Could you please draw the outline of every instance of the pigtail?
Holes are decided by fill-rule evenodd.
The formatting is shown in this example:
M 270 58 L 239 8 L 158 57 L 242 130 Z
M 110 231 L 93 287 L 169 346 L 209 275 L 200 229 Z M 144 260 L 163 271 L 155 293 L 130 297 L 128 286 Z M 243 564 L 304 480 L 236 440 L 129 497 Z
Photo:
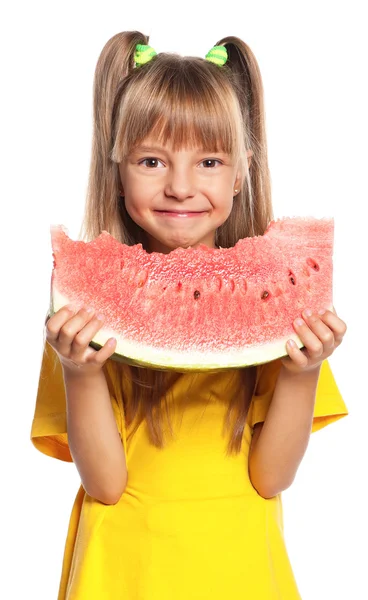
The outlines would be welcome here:
M 237 37 L 225 37 L 215 45 L 225 45 L 228 55 L 226 66 L 230 80 L 237 96 L 243 120 L 244 148 L 253 152 L 249 169 L 245 160 L 246 171 L 239 196 L 235 197 L 232 212 L 229 218 L 217 231 L 217 244 L 223 247 L 233 246 L 235 240 L 250 236 L 263 235 L 273 215 L 271 196 L 270 175 L 268 165 L 263 86 L 260 69 L 253 53 L 247 44 Z M 240 451 L 249 408 L 255 391 L 258 371 L 256 366 L 240 369 L 240 379 L 241 391 L 230 400 L 225 426 L 232 429 L 232 433 L 227 451 L 229 455 Z
M 240 195 L 234 201 L 234 207 L 231 218 L 218 231 L 218 245 L 225 247 L 232 245 L 234 238 L 239 239 L 248 236 L 262 235 L 273 216 L 271 197 L 270 176 L 268 164 L 263 85 L 260 71 L 256 58 L 248 45 L 239 38 L 231 36 L 222 39 L 215 45 L 222 45 L 226 47 L 228 58 L 226 65 L 230 79 L 237 96 L 244 124 L 244 139 L 245 149 L 253 151 L 249 172 L 246 164 L 246 172 Z M 247 232 L 239 229 L 243 223 L 247 223 Z
M 110 157 L 112 140 L 112 115 L 117 91 L 122 81 L 134 70 L 134 53 L 137 44 L 148 44 L 148 37 L 137 31 L 127 31 L 115 35 L 106 43 L 100 55 L 96 66 L 93 87 L 93 128 L 91 160 L 84 217 L 80 234 L 81 238 L 87 241 L 95 238 L 105 229 L 118 239 L 121 235 L 121 225 L 116 222 L 116 204 L 118 196 L 118 182 L 115 169 Z

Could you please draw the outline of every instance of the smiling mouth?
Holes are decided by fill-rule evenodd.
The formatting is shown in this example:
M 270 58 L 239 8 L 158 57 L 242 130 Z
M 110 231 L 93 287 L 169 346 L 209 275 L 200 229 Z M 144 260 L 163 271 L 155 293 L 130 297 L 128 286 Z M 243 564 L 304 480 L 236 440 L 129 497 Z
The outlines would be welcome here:
M 183 211 L 179 211 L 171 210 L 173 211 L 167 210 L 156 210 L 155 212 L 162 214 L 179 215 L 177 216 L 184 215 L 189 215 L 202 214 L 207 211 L 186 211 L 188 210 Z

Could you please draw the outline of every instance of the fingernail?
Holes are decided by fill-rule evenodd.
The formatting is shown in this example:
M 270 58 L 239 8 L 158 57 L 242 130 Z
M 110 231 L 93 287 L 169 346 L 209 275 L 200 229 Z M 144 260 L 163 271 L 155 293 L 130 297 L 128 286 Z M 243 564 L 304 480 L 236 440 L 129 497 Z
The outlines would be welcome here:
M 300 318 L 297 318 L 295 321 L 296 325 L 300 326 L 304 325 L 304 321 Z
M 88 313 L 92 313 L 94 309 L 92 308 L 94 307 L 89 306 L 85 308 L 86 312 Z
M 326 311 L 326 309 L 322 309 L 318 311 L 319 316 L 320 315 L 323 315 Z
M 105 318 L 106 317 L 102 314 L 100 313 L 97 315 L 97 319 L 103 321 Z
M 306 309 L 304 312 L 304 314 L 308 317 L 310 317 L 312 314 L 312 310 L 310 309 Z

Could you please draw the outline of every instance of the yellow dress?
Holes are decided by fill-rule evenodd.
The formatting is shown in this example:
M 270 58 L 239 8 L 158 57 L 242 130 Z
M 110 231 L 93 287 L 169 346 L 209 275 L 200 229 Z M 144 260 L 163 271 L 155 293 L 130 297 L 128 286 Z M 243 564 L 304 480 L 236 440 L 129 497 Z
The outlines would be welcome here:
M 167 439 L 167 446 L 161 450 L 150 444 L 144 421 L 133 436 L 125 425 L 123 399 L 117 393 L 109 360 L 105 366 L 115 417 L 126 453 L 128 474 L 126 490 L 116 505 L 106 505 L 92 498 L 80 487 L 73 506 L 65 548 L 58 600 L 222 600 L 226 599 L 263 600 L 295 600 L 300 598 L 285 545 L 281 494 L 268 500 L 261 497 L 250 484 L 247 464 L 253 424 L 265 420 L 281 364 L 278 360 L 258 367 L 258 384 L 250 407 L 240 454 L 226 457 L 228 434 L 223 432 L 223 422 L 229 398 L 237 383 L 238 372 L 184 374 L 174 383 L 172 413 L 175 436 Z M 61 366 L 53 349 L 48 344 L 43 359 L 31 437 L 36 448 L 47 455 L 66 461 L 73 461 L 68 448 L 64 389 Z M 327 361 L 322 366 L 317 391 L 313 427 L 315 431 L 347 414 L 346 406 L 339 392 Z M 124 395 L 129 393 L 129 380 L 124 383 Z

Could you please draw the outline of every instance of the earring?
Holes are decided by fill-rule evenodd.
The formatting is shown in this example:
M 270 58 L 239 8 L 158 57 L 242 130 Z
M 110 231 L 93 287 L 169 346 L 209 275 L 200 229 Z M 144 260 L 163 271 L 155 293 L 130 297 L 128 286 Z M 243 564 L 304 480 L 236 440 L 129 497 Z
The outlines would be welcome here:
M 235 189 L 234 192 L 234 194 L 238 193 L 239 190 Z

